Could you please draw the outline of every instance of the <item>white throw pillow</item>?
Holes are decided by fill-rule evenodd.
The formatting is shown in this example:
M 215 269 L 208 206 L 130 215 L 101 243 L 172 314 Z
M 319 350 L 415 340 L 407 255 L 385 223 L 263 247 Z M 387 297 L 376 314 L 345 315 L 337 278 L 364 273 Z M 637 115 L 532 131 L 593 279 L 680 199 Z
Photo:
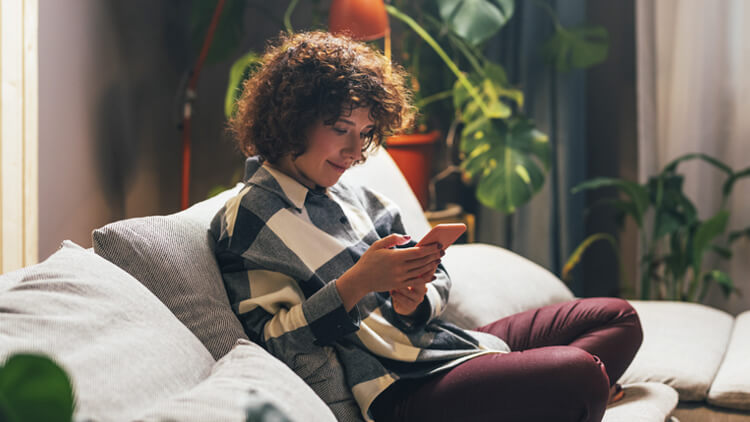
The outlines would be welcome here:
M 492 322 L 509 315 L 542 306 L 574 299 L 573 294 L 558 278 L 546 269 L 515 253 L 499 247 L 485 244 L 450 245 L 442 261 L 452 281 L 452 286 L 448 305 L 443 315 L 444 319 L 466 329 L 473 329 Z
M 746 311 L 736 317 L 731 338 L 724 358 L 708 394 L 708 402 L 715 405 L 745 410 L 750 410 L 750 311 Z
M 646 381 L 662 382 L 677 390 L 681 401 L 700 401 L 705 399 L 727 348 L 734 318 L 725 312 L 699 304 L 691 303 L 656 301 L 631 301 L 641 320 L 644 336 L 643 344 L 631 364 L 619 381 L 624 384 Z
M 151 293 L 129 274 L 103 258 L 66 240 L 60 249 L 42 263 L 28 267 L 0 276 L 0 363 L 11 355 L 22 352 L 35 352 L 47 355 L 60 364 L 71 378 L 76 398 L 76 420 L 117 421 L 131 420 L 145 408 L 162 399 L 191 388 L 208 375 L 214 362 L 209 352 L 193 334 Z
M 678 394 L 674 389 L 664 384 L 663 383 L 636 383 L 623 386 L 625 396 L 621 400 L 609 405 L 601 422 L 661 422 L 666 421 L 668 417 L 675 408 L 678 402 Z
M 300 422 L 315 421 L 336 421 L 333 413 L 305 382 L 284 364 L 257 345 L 247 340 L 239 339 L 231 351 L 217 362 L 206 379 L 192 389 L 155 405 L 138 418 L 139 421 L 164 421 L 201 422 L 205 421 L 220 422 L 237 422 L 245 420 L 245 407 L 248 402 L 250 391 L 259 396 L 255 401 L 272 405 L 292 421 Z

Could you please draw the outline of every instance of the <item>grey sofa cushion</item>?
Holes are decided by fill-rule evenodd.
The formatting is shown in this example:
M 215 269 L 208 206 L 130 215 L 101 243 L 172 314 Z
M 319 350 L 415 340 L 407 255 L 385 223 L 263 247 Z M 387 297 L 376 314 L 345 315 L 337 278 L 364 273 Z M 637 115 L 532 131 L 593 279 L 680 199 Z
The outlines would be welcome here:
M 336 421 L 335 417 L 327 406 L 313 391 L 308 385 L 284 364 L 272 356 L 259 346 L 247 340 L 239 339 L 231 351 L 217 362 L 206 379 L 192 389 L 155 405 L 138 418 L 139 421 L 158 421 L 171 420 L 187 422 L 194 421 L 198 422 L 209 421 L 218 422 L 243 421 L 245 408 L 251 391 L 278 409 L 292 421 Z
M 508 250 L 494 246 L 482 244 L 451 245 L 442 260 L 453 283 L 447 308 L 443 314 L 443 318 L 464 328 L 471 329 L 484 325 L 511 314 L 546 305 L 574 299 L 573 294 L 557 277 L 542 267 Z
M 750 410 L 750 310 L 736 317 L 730 341 L 724 359 L 712 384 L 708 394 L 708 402 L 715 405 L 746 410 Z
M 34 352 L 49 355 L 70 374 L 77 399 L 76 417 L 81 419 L 108 420 L 131 420 L 140 411 L 155 402 L 192 387 L 208 375 L 214 362 L 210 354 L 197 338 L 152 294 L 130 275 L 108 261 L 66 240 L 59 250 L 42 263 L 0 276 L 0 362 L 4 362 L 10 355 L 21 352 Z
M 699 304 L 657 301 L 630 301 L 641 319 L 644 336 L 642 345 L 630 366 L 619 380 L 623 384 L 646 381 L 662 382 L 671 386 L 679 392 L 680 401 L 696 401 L 705 400 L 727 347 L 733 323 L 732 316 L 722 311 Z
M 214 256 L 214 243 L 207 230 L 214 215 L 230 197 L 234 196 L 240 189 L 241 185 L 192 206 L 185 211 L 165 216 L 153 216 L 123 220 L 109 224 L 93 232 L 93 245 L 95 252 L 124 269 L 147 287 L 203 342 L 214 358 L 218 359 L 230 350 L 238 338 L 248 339 L 239 321 L 231 310 L 218 266 Z

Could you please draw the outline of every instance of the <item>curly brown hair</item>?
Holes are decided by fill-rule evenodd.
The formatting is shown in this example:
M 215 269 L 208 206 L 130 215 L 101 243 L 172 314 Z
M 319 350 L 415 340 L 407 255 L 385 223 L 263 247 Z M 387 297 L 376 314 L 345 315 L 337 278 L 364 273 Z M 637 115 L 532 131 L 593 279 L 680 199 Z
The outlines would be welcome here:
M 409 127 L 413 122 L 415 112 L 411 93 L 406 86 L 406 73 L 401 66 L 394 65 L 383 55 L 365 44 L 325 32 L 316 31 L 288 35 L 282 34 L 275 45 L 270 45 L 263 56 L 261 69 L 244 83 L 242 96 L 238 99 L 236 112 L 229 122 L 229 129 L 233 134 L 240 150 L 247 156 L 256 155 L 273 163 L 289 153 L 296 157 L 303 154 L 306 148 L 306 133 L 311 126 L 322 119 L 325 124 L 332 125 L 343 115 L 349 115 L 354 108 L 370 107 L 369 117 L 374 121 L 373 135 L 363 146 L 363 162 L 366 152 L 374 145 L 380 145 L 384 137 Z

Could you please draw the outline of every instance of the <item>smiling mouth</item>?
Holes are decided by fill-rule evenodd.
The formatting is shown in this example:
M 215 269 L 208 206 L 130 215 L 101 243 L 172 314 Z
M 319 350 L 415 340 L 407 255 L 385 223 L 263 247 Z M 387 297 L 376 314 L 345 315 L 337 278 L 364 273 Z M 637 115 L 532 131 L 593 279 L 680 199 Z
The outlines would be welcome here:
M 328 161 L 329 164 L 336 170 L 342 172 L 346 171 L 348 168 L 349 167 L 340 166 L 332 162 Z

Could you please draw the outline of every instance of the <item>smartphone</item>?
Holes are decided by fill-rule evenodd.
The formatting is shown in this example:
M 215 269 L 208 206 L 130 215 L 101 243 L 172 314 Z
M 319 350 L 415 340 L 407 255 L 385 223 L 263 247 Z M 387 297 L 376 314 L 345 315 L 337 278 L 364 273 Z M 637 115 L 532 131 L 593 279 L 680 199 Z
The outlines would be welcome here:
M 459 238 L 466 230 L 466 225 L 462 223 L 450 223 L 448 224 L 439 224 L 434 227 L 418 242 L 416 246 L 423 246 L 438 242 L 442 247 L 443 251 L 445 249 Z

